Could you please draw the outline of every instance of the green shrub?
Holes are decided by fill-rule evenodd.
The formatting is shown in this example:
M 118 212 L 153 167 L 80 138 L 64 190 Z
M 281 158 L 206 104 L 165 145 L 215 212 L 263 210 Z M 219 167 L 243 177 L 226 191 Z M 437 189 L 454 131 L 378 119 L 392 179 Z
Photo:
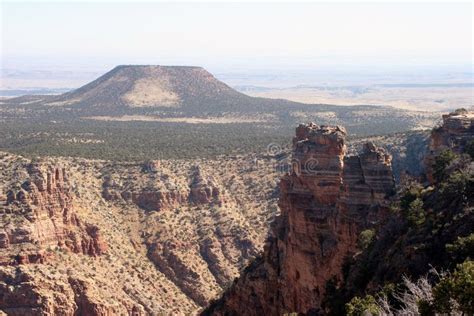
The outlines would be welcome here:
M 426 218 L 424 209 L 423 208 L 423 202 L 420 198 L 416 198 L 415 200 L 411 202 L 406 212 L 406 218 L 411 226 L 417 226 L 422 225 L 425 221 Z
M 451 313 L 456 308 L 465 315 L 474 315 L 474 261 L 468 260 L 462 264 L 458 265 L 456 271 L 450 276 L 444 276 L 441 280 L 433 289 L 433 305 L 436 312 L 441 313 Z
M 367 249 L 372 243 L 374 239 L 375 235 L 375 230 L 373 229 L 368 229 L 364 230 L 359 234 L 358 241 L 359 248 L 363 250 Z
M 443 199 L 447 201 L 463 199 L 461 200 L 467 200 L 469 196 L 473 195 L 474 180 L 471 173 L 461 170 L 452 173 L 448 179 L 440 184 L 440 192 Z
M 420 198 L 423 190 L 423 186 L 417 183 L 411 183 L 410 186 L 405 189 L 401 196 L 400 203 L 400 207 L 402 211 L 407 211 L 411 203 L 418 198 Z
M 433 165 L 433 175 L 436 181 L 439 182 L 446 178 L 446 169 L 456 157 L 456 156 L 452 151 L 447 149 L 447 150 L 442 151 L 435 159 L 435 161 Z
M 474 233 L 464 237 L 458 237 L 454 243 L 452 244 L 446 244 L 446 250 L 452 255 L 456 257 L 465 258 L 474 254 Z
M 421 316 L 433 316 L 435 315 L 435 311 L 433 306 L 429 301 L 422 299 L 417 302 L 418 311 L 420 315 Z
M 357 297 L 352 298 L 350 302 L 346 304 L 346 311 L 348 316 L 359 316 L 378 315 L 380 312 L 376 301 L 374 297 L 370 295 L 368 295 L 363 298 Z

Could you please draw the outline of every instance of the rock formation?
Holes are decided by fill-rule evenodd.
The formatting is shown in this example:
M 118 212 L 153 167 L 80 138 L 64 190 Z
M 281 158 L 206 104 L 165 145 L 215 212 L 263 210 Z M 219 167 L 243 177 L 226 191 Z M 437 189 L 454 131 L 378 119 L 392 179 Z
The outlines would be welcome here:
M 22 180 L 21 184 L 10 189 L 6 194 L 6 198 L 0 208 L 1 219 L 0 242 L 0 265 L 34 263 L 46 261 L 56 247 L 68 249 L 73 252 L 94 256 L 102 255 L 107 248 L 101 237 L 99 228 L 92 224 L 82 222 L 75 212 L 72 195 L 70 191 L 66 170 L 59 167 L 53 166 L 42 166 L 37 163 L 30 163 L 26 168 L 27 179 Z
M 464 109 L 459 109 L 451 113 L 442 116 L 442 125 L 432 130 L 428 156 L 425 157 L 426 172 L 428 180 L 431 184 L 434 182 L 432 165 L 433 166 L 435 157 L 439 155 L 442 151 L 448 149 L 458 154 L 465 151 L 463 150 L 470 140 L 472 143 L 472 135 L 474 132 L 474 111 L 468 111 Z
M 189 186 L 190 191 L 189 194 L 189 198 L 190 202 L 198 205 L 201 204 L 207 204 L 214 203 L 221 206 L 223 202 L 220 188 L 218 186 L 213 178 L 205 174 L 199 166 L 195 166 L 192 171 L 192 178 L 191 182 Z
M 142 183 L 137 183 L 131 179 L 114 179 L 109 176 L 104 180 L 102 196 L 107 200 L 112 201 L 122 200 L 132 202 L 141 208 L 147 211 L 167 211 L 188 203 L 195 205 L 208 205 L 213 204 L 221 206 L 224 202 L 222 194 L 222 190 L 213 178 L 209 176 L 198 166 L 194 166 L 190 172 L 190 179 L 189 183 L 176 182 L 173 178 L 171 172 L 165 168 L 159 168 L 156 163 L 147 162 L 143 167 L 141 174 L 144 179 Z M 133 181 L 133 186 L 129 185 Z
M 293 150 L 292 171 L 281 180 L 280 187 L 281 193 L 279 205 L 282 213 L 276 220 L 262 256 L 245 269 L 241 276 L 223 296 L 220 300 L 211 305 L 203 314 L 224 315 L 280 315 L 293 312 L 310 314 L 317 313 L 325 293 L 326 282 L 333 278 L 340 279 L 342 275 L 342 267 L 345 259 L 357 252 L 357 240 L 360 232 L 379 223 L 388 209 L 389 197 L 394 194 L 394 183 L 391 167 L 391 157 L 382 150 L 371 144 L 365 146 L 360 156 L 346 156 L 345 131 L 342 127 L 319 126 L 312 123 L 307 125 L 300 125 L 296 130 L 296 136 L 293 141 Z

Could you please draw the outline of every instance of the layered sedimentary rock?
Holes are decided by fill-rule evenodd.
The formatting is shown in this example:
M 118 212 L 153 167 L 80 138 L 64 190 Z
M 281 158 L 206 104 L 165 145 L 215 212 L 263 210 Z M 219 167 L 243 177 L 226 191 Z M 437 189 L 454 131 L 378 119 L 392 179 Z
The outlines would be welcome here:
M 63 169 L 68 170 L 65 179 L 53 183 L 51 193 L 43 192 L 41 181 L 36 181 L 30 170 L 31 160 L 12 154 L 0 152 L 0 208 L 6 212 L 0 216 L 0 228 L 3 238 L 0 254 L 5 265 L 0 265 L 0 314 L 23 315 L 86 315 L 171 315 L 194 314 L 220 293 L 258 253 L 263 246 L 269 221 L 277 210 L 275 192 L 276 171 L 273 167 L 274 160 L 265 158 L 255 167 L 255 155 L 204 160 L 164 160 L 135 163 L 60 157 L 35 159 L 36 164 L 47 188 L 47 173 L 54 174 L 58 168 L 60 179 Z M 31 238 L 30 230 L 33 225 L 20 210 L 27 206 L 17 200 L 21 190 L 34 209 L 32 194 L 22 188 L 22 184 L 31 181 L 38 190 L 37 196 L 44 202 L 40 209 L 51 210 L 59 235 L 62 226 L 63 214 L 66 208 L 70 223 L 74 217 L 81 226 L 65 225 L 66 229 L 76 232 L 78 237 L 85 233 L 89 222 L 98 227 L 100 240 L 107 240 L 107 252 L 97 257 L 71 251 L 65 246 L 58 246 L 52 238 L 50 243 L 25 242 L 13 244 L 5 229 L 16 226 L 25 228 L 25 236 Z M 152 203 L 148 209 L 136 199 L 122 197 L 128 192 L 141 196 L 146 192 L 158 197 L 162 207 Z M 178 191 L 182 200 L 162 198 L 171 195 Z M 45 228 L 50 219 L 36 222 Z M 64 242 L 69 241 L 67 235 L 62 234 Z M 95 235 L 93 228 L 89 234 Z
M 35 274 L 25 269 L 25 265 L 12 269 L 0 270 L 0 308 L 6 315 L 19 316 L 50 315 L 128 315 L 137 316 L 146 314 L 142 306 L 130 300 L 125 300 L 118 302 L 110 302 L 102 300 L 99 294 L 91 281 L 81 277 L 71 276 L 59 276 L 47 278 L 40 278 Z
M 433 164 L 436 156 L 438 156 L 443 150 L 450 150 L 458 154 L 465 151 L 465 147 L 468 143 L 473 141 L 472 136 L 474 132 L 474 111 L 468 111 L 464 109 L 459 109 L 451 113 L 442 116 L 442 124 L 440 127 L 432 129 L 429 151 L 425 158 L 425 162 L 427 178 L 430 183 L 434 183 L 433 172 Z
M 209 166 L 201 161 L 148 161 L 140 166 L 133 166 L 128 163 L 119 163 L 103 168 L 102 189 L 101 196 L 112 205 L 116 205 L 123 209 L 135 208 L 142 217 L 141 240 L 146 248 L 146 256 L 166 278 L 170 280 L 191 300 L 200 306 L 205 306 L 237 276 L 240 269 L 256 256 L 265 239 L 268 225 L 267 220 L 269 212 L 276 212 L 276 199 L 273 192 L 275 183 L 276 173 L 271 164 L 264 163 L 255 169 L 255 158 L 246 158 L 245 163 L 236 157 L 214 162 Z M 272 209 L 264 205 L 273 205 Z
M 154 181 L 150 183 L 149 182 L 141 183 L 140 185 L 130 184 L 132 182 L 128 179 L 115 179 L 111 176 L 107 176 L 103 184 L 103 190 L 102 194 L 103 198 L 109 201 L 125 201 L 134 203 L 139 207 L 147 211 L 164 211 L 172 209 L 186 203 L 188 198 L 188 191 L 184 188 L 177 185 L 169 181 L 169 185 L 164 186 L 163 175 L 159 175 L 155 169 L 150 169 L 156 171 L 146 171 L 153 175 Z M 166 175 L 165 177 L 167 181 L 168 179 Z
M 279 315 L 292 312 L 311 314 L 320 311 L 320 305 L 325 293 L 326 282 L 334 278 L 339 280 L 342 276 L 342 267 L 345 259 L 357 251 L 357 240 L 360 232 L 379 223 L 388 207 L 390 197 L 394 192 L 394 182 L 391 170 L 391 157 L 382 150 L 371 144 L 367 144 L 360 155 L 346 157 L 345 130 L 341 127 L 318 126 L 312 123 L 297 127 L 294 142 L 294 151 L 292 163 L 292 171 L 281 180 L 280 187 L 281 192 L 280 201 L 281 216 L 276 220 L 262 257 L 258 259 L 245 269 L 241 276 L 223 296 L 206 310 L 203 314 L 228 315 Z
M 192 171 L 192 178 L 191 182 L 189 186 L 190 191 L 189 194 L 189 198 L 190 202 L 198 205 L 203 204 L 215 203 L 220 206 L 223 202 L 220 189 L 215 180 L 211 177 L 207 175 L 203 172 L 199 166 L 195 166 Z
M 363 146 L 362 152 L 358 155 L 352 156 L 346 156 L 344 160 L 343 181 L 342 192 L 339 197 L 339 210 L 347 212 L 352 221 L 360 222 L 363 225 L 370 225 L 376 223 L 385 217 L 384 211 L 386 211 L 387 197 L 393 195 L 395 191 L 393 176 L 391 165 L 391 156 L 382 149 L 375 147 L 372 143 L 368 143 Z
M 66 170 L 59 167 L 53 166 L 42 166 L 37 163 L 32 163 L 26 166 L 26 177 L 19 185 L 13 184 L 11 189 L 7 191 L 6 198 L 0 208 L 1 219 L 0 238 L 0 264 L 17 264 L 45 262 L 56 247 L 69 249 L 73 252 L 96 256 L 104 253 L 107 247 L 101 236 L 99 228 L 93 224 L 82 222 L 75 212 L 72 195 L 70 190 Z
M 115 179 L 109 176 L 104 180 L 102 196 L 107 200 L 112 201 L 124 200 L 132 202 L 141 208 L 147 211 L 167 211 L 189 203 L 195 205 L 208 205 L 213 204 L 221 206 L 224 202 L 224 198 L 222 194 L 222 190 L 214 179 L 201 170 L 200 166 L 194 166 L 190 172 L 190 179 L 189 183 L 179 182 L 174 179 L 171 172 L 165 168 L 160 168 L 158 162 L 146 162 L 142 168 L 143 182 L 137 183 L 136 179 Z

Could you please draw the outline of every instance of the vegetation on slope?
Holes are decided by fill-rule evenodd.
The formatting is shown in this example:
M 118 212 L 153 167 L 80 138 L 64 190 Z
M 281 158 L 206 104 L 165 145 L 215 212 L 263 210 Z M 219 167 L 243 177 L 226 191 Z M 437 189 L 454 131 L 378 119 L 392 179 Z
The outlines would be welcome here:
M 362 252 L 347 260 L 344 280 L 338 283 L 335 279 L 327 284 L 328 294 L 324 307 L 330 315 L 377 315 L 381 314 L 394 315 L 431 315 L 448 313 L 470 315 L 474 309 L 474 264 L 472 260 L 474 255 L 474 220 L 472 202 L 474 194 L 474 172 L 472 158 L 469 154 L 457 155 L 449 151 L 444 151 L 436 158 L 433 166 L 436 171 L 436 184 L 426 187 L 414 181 L 404 184 L 401 190 L 399 202 L 393 205 L 390 217 L 386 224 L 373 233 L 364 232 L 360 235 Z
M 295 128 L 299 123 L 313 121 L 321 125 L 344 125 L 350 135 L 359 136 L 390 134 L 430 126 L 438 116 L 434 113 L 407 111 L 389 107 L 363 105 L 351 106 L 338 106 L 322 104 L 304 104 L 281 99 L 271 99 L 252 97 L 238 92 L 216 79 L 204 69 L 195 67 L 121 66 L 105 74 L 96 80 L 76 90 L 57 96 L 27 96 L 2 100 L 0 104 L 0 136 L 0 149 L 31 156 L 38 155 L 53 155 L 120 160 L 141 160 L 146 159 L 207 157 L 224 154 L 259 152 L 270 143 L 290 142 Z M 193 120 L 201 123 L 189 124 Z

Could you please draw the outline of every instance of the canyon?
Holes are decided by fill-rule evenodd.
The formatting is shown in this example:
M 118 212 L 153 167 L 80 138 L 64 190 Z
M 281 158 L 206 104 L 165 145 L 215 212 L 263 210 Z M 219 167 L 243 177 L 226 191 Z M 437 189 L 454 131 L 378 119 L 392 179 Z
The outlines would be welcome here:
M 383 220 L 395 191 L 395 184 L 391 168 L 391 157 L 383 150 L 368 142 L 359 156 L 347 156 L 345 139 L 346 135 L 344 128 L 337 126 L 320 126 L 313 124 L 300 125 L 293 140 L 293 167 L 290 173 L 282 178 L 280 185 L 280 196 L 279 205 L 282 213 L 277 219 L 265 247 L 264 255 L 251 264 L 221 299 L 209 307 L 203 314 L 222 315 L 232 314 L 239 315 L 278 315 L 294 312 L 308 314 L 320 312 L 320 306 L 324 294 L 326 282 L 333 278 L 341 279 L 344 259 L 357 251 L 357 242 L 360 232 L 380 224 Z
M 139 163 L 122 163 L 109 161 L 50 157 L 30 159 L 7 153 L 0 153 L 0 310 L 9 315 L 65 314 L 106 315 L 186 314 L 195 312 L 219 294 L 259 252 L 265 239 L 268 225 L 277 212 L 275 187 L 278 176 L 273 157 L 260 156 L 258 167 L 253 156 L 229 157 L 216 160 L 156 160 Z
M 12 153 L 0 152 L 0 310 L 7 315 L 65 314 L 104 315 L 196 314 L 213 315 L 276 315 L 296 312 L 309 315 L 327 313 L 328 284 L 346 284 L 344 288 L 354 287 L 365 259 L 374 276 L 367 289 L 375 289 L 382 279 L 396 277 L 417 267 L 421 274 L 432 261 L 428 253 L 420 257 L 410 243 L 401 251 L 392 245 L 373 246 L 378 252 L 375 258 L 365 253 L 360 241 L 365 232 L 382 232 L 376 243 L 398 236 L 401 243 L 414 239 L 402 236 L 392 227 L 403 227 L 403 221 L 394 220 L 393 206 L 399 202 L 390 152 L 370 142 L 358 142 L 359 150 L 347 142 L 347 132 L 344 127 L 310 123 L 297 126 L 290 154 L 282 148 L 259 154 L 221 156 L 213 159 L 164 159 L 129 162 L 59 157 L 26 158 Z M 461 155 L 472 141 L 472 112 L 459 110 L 444 117 L 444 124 L 432 132 L 429 150 L 425 159 L 426 169 L 430 170 L 436 155 L 447 148 Z M 472 231 L 472 220 L 464 210 L 460 219 L 440 236 L 442 242 L 453 242 L 453 236 L 463 236 Z M 390 260 L 377 262 L 388 255 L 382 251 L 390 251 Z M 403 167 L 400 155 L 399 168 Z
M 345 130 L 338 126 L 319 126 L 312 123 L 307 125 L 300 125 L 293 140 L 293 169 L 280 182 L 280 204 L 281 214 L 276 220 L 266 243 L 264 253 L 247 267 L 242 274 L 224 294 L 203 311 L 202 315 L 282 315 L 289 314 L 318 315 L 337 312 L 328 308 L 338 291 L 344 295 L 364 292 L 364 288 L 372 291 L 407 274 L 419 277 L 431 268 L 451 264 L 445 246 L 460 236 L 472 235 L 473 219 L 469 207 L 472 196 L 468 188 L 459 189 L 457 200 L 466 201 L 456 203 L 443 197 L 444 189 L 426 193 L 428 206 L 441 198 L 433 207 L 435 211 L 432 225 L 440 225 L 434 237 L 430 226 L 406 230 L 407 223 L 395 209 L 399 199 L 396 193 L 391 166 L 391 156 L 371 143 L 367 143 L 359 155 L 346 156 Z M 472 175 L 472 163 L 464 154 L 473 141 L 474 127 L 473 112 L 462 109 L 443 116 L 443 124 L 431 133 L 430 146 L 425 161 L 429 184 L 433 184 L 432 171 L 437 155 L 444 150 L 449 150 L 461 156 L 454 173 L 464 172 Z M 362 232 L 380 233 L 372 248 L 361 249 Z M 429 252 L 431 248 L 441 248 L 435 257 Z M 337 286 L 329 296 L 324 292 L 333 285 Z M 339 314 L 345 311 L 338 305 Z
M 2 214 L 4 226 L 0 234 L 0 246 L 11 254 L 16 254 L 15 256 L 5 257 L 0 260 L 0 265 L 10 265 L 43 262 L 47 260 L 45 252 L 49 247 L 64 247 L 75 253 L 80 253 L 94 257 L 103 254 L 106 250 L 106 244 L 101 240 L 99 227 L 87 222 L 83 223 L 78 217 L 74 208 L 66 170 L 49 166 L 41 166 L 37 163 L 32 163 L 25 166 L 25 170 L 16 170 L 28 177 L 18 187 L 14 187 L 6 193 L 6 199 L 0 207 L 0 214 Z

